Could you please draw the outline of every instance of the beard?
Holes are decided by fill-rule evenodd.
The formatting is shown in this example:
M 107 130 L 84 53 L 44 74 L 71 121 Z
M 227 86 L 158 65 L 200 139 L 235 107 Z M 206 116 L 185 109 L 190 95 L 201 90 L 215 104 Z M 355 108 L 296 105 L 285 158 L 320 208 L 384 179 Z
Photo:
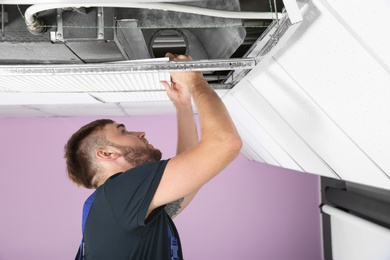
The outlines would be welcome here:
M 162 154 L 160 150 L 153 148 L 143 147 L 129 148 L 131 147 L 119 146 L 115 145 L 115 147 L 121 151 L 124 158 L 128 163 L 135 167 L 147 163 L 161 160 L 162 156 Z

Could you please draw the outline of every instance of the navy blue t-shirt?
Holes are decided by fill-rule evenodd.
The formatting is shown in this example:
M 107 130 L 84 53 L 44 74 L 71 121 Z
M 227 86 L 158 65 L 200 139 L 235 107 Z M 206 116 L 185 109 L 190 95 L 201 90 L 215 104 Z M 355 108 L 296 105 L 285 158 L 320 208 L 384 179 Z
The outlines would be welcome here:
M 90 260 L 100 259 L 105 260 L 120 260 L 124 259 L 129 260 L 160 260 L 171 259 L 170 246 L 168 231 L 169 224 L 173 231 L 173 235 L 178 239 L 179 251 L 179 258 L 182 259 L 181 245 L 177 231 L 172 221 L 165 210 L 165 205 L 156 209 L 145 219 L 148 208 L 158 186 L 168 160 L 145 164 L 122 173 L 117 174 L 109 178 L 103 185 L 98 188 L 95 198 L 93 202 L 86 222 L 84 234 L 85 251 L 85 259 Z

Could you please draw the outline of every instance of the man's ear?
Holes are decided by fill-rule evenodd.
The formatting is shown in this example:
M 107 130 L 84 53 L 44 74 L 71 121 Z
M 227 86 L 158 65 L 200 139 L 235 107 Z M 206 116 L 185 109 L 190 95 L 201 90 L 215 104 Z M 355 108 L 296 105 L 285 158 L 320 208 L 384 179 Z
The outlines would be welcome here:
M 96 151 L 96 155 L 98 159 L 105 160 L 114 160 L 121 156 L 121 154 L 117 151 L 116 150 L 109 147 L 105 147 L 107 148 L 101 148 Z

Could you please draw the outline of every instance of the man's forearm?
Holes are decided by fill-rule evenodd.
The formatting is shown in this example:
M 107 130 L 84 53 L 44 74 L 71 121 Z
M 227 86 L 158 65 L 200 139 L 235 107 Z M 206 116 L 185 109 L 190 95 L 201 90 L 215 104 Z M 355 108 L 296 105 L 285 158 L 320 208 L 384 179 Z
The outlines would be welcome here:
M 178 139 L 177 148 L 177 155 L 195 146 L 199 141 L 196 125 L 192 108 L 190 103 L 189 105 L 180 105 L 176 106 L 177 116 Z
M 177 116 L 178 139 L 177 148 L 177 154 L 184 152 L 194 147 L 199 141 L 196 124 L 192 107 L 190 99 L 188 104 L 180 104 L 176 103 L 175 105 Z M 186 196 L 167 205 L 165 209 L 169 216 L 173 218 L 180 214 L 193 199 L 197 192 L 197 191 Z
M 238 133 L 232 120 L 224 104 L 217 94 L 209 85 L 206 80 L 198 80 L 191 89 L 191 93 L 193 97 L 198 110 L 199 120 L 200 118 L 202 140 L 219 140 L 224 141 L 225 138 L 232 137 L 239 137 Z

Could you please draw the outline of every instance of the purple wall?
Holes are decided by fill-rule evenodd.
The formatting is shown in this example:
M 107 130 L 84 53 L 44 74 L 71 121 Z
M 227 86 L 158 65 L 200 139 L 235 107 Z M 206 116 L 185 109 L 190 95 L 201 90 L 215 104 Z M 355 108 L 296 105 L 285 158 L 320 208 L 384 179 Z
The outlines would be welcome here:
M 308 259 L 313 260 L 321 259 L 318 176 L 303 174 L 249 161 L 241 154 L 223 173 L 204 186 L 192 203 L 184 212 L 175 219 L 180 232 L 186 260 L 213 259 L 235 260 L 239 259 L 294 260 Z M 0 260 L 50 259 L 68 260 L 74 257 L 81 238 L 81 207 L 90 190 L 77 188 L 66 177 L 63 158 L 63 146 L 71 134 L 84 124 L 96 119 L 90 118 L 0 118 L 0 156 L 1 160 L 0 201 Z M 145 131 L 150 142 L 163 151 L 163 158 L 174 156 L 176 141 L 176 121 L 173 116 L 145 117 L 112 118 L 127 125 L 128 129 Z

